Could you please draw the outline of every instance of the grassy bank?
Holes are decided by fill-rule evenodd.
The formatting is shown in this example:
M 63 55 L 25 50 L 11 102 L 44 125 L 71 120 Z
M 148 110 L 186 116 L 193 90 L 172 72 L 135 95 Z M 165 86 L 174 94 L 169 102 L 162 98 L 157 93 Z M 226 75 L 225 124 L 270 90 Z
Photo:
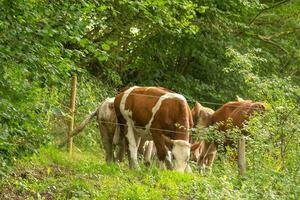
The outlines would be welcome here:
M 291 197 L 297 198 L 297 192 L 289 196 L 277 187 L 275 183 L 267 182 L 262 183 L 249 180 L 247 176 L 243 179 L 239 178 L 236 172 L 236 166 L 232 163 L 225 163 L 218 160 L 213 171 L 210 175 L 204 176 L 195 171 L 193 174 L 183 174 L 171 171 L 166 171 L 158 170 L 154 165 L 148 168 L 142 165 L 139 170 L 129 170 L 126 163 L 108 165 L 104 163 L 103 152 L 77 152 L 71 157 L 64 151 L 60 150 L 52 146 L 41 148 L 40 154 L 17 161 L 15 172 L 10 175 L 1 181 L 0 192 L 0 199 L 209 199 L 277 199 L 288 199 Z

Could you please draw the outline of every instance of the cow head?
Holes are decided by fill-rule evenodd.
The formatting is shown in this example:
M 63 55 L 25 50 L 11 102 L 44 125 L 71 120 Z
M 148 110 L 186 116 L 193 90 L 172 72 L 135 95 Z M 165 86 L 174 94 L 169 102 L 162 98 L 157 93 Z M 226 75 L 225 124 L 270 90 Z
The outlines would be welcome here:
M 259 112 L 262 112 L 266 110 L 266 105 L 263 103 L 259 102 L 255 102 L 252 107 L 254 109 Z
M 211 124 L 212 120 L 212 116 L 214 112 L 215 111 L 211 109 L 203 106 L 198 102 L 196 102 L 194 107 L 191 112 L 192 112 L 193 120 L 195 128 L 196 127 L 207 127 Z
M 188 141 L 180 140 L 173 140 L 165 136 L 164 135 L 166 145 L 170 147 L 172 156 L 172 159 L 173 169 L 180 172 L 184 172 L 187 168 L 189 168 L 188 162 L 190 157 L 190 152 L 191 146 L 189 142 Z

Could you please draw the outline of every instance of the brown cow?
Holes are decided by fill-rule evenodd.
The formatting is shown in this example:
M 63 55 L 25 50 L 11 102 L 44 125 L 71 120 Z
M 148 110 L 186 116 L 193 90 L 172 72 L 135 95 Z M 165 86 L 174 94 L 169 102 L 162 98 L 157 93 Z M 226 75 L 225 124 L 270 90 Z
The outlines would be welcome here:
M 216 147 L 214 143 L 215 142 L 211 142 L 203 140 L 193 143 L 193 144 L 191 148 L 191 160 L 196 161 L 200 167 L 201 171 L 202 170 L 210 169 L 214 160 L 216 156 Z M 202 106 L 199 102 L 197 102 L 192 110 L 192 114 L 194 123 L 194 126 L 198 128 L 203 128 L 208 127 L 211 123 L 212 115 L 213 115 L 215 111 L 207 107 Z
M 194 107 L 191 112 L 192 112 L 193 120 L 195 128 L 196 127 L 200 126 L 201 127 L 207 127 L 211 124 L 211 120 L 212 116 L 215 111 L 207 107 L 202 106 L 199 102 L 196 102 Z
M 229 129 L 236 127 L 240 129 L 243 128 L 244 122 L 247 121 L 252 114 L 257 111 L 263 111 L 265 110 L 265 106 L 263 103 L 259 102 L 253 102 L 252 100 L 248 100 L 238 99 L 238 101 L 235 101 L 229 102 L 225 104 L 215 112 L 212 116 L 212 124 L 219 123 L 220 123 L 219 128 L 219 130 L 224 132 Z M 225 140 L 223 144 L 224 148 L 227 146 L 233 146 L 234 143 L 231 138 L 225 137 Z
M 234 127 L 243 128 L 244 122 L 248 120 L 250 115 L 251 115 L 256 111 L 265 111 L 265 105 L 260 102 L 254 102 L 250 100 L 244 100 L 238 97 L 238 101 L 229 102 L 225 104 L 211 115 L 212 111 L 198 116 L 204 115 L 205 123 L 203 121 L 202 125 L 207 126 L 215 124 L 220 122 L 219 129 L 221 131 L 225 131 Z M 219 145 L 214 142 L 197 142 L 192 145 L 192 159 L 197 159 L 199 164 L 201 168 L 205 168 L 206 166 L 210 167 L 212 164 L 215 157 L 216 151 L 217 150 L 216 146 Z M 225 136 L 225 140 L 223 143 L 224 148 L 227 146 L 231 146 L 235 143 L 229 138 Z M 201 107 L 195 106 L 196 110 L 202 109 L 202 112 L 192 112 L 195 113 L 204 113 L 208 110 Z M 197 115 L 196 118 L 193 114 L 193 118 L 197 119 Z
M 216 156 L 217 150 L 215 143 L 203 140 L 204 141 L 200 141 L 193 143 L 193 145 L 191 147 L 192 154 L 191 158 L 193 161 L 197 161 L 198 166 L 199 166 L 201 171 L 204 172 L 209 171 L 211 168 L 214 160 Z
M 157 87 L 142 87 L 135 86 L 123 89 L 116 97 L 114 103 L 118 121 L 120 124 L 120 134 L 121 138 L 126 138 L 129 146 L 129 164 L 131 168 L 137 167 L 137 149 L 141 136 L 151 141 L 153 138 L 159 160 L 161 164 L 165 162 L 168 168 L 183 172 L 185 170 L 189 168 L 188 162 L 190 154 L 189 134 L 188 130 L 193 127 L 193 123 L 190 109 L 185 98 L 181 95 L 165 89 Z M 171 161 L 167 155 L 169 149 L 173 156 Z

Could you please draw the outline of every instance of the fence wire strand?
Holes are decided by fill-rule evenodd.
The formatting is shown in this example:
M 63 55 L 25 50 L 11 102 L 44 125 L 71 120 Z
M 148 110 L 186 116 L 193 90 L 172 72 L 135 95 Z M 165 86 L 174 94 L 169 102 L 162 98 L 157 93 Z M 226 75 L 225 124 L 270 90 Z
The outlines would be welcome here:
M 160 131 L 173 133 L 182 134 L 187 134 L 187 132 L 193 132 L 198 128 L 192 127 L 194 128 L 189 128 L 183 127 L 188 130 L 186 131 L 176 131 L 165 129 L 157 128 L 153 128 L 151 126 L 148 130 Z M 128 125 L 126 124 L 115 122 L 106 121 L 102 120 L 97 120 L 97 121 L 102 123 L 107 124 L 122 126 L 128 127 Z M 146 97 L 157 98 L 161 98 L 162 96 L 151 95 L 145 94 L 141 94 L 132 92 L 130 93 L 129 93 L 128 97 L 131 95 L 141 96 Z M 200 103 L 207 104 L 216 105 L 220 105 L 222 106 L 226 104 L 224 103 L 225 104 L 220 103 L 205 101 L 204 101 Z M 226 107 L 237 108 L 242 107 L 247 108 L 251 108 L 251 106 L 247 106 L 243 105 L 244 106 L 227 105 Z M 185 99 L 165 97 L 167 98 L 165 99 L 175 100 L 184 101 L 184 100 L 188 102 L 184 96 L 180 94 Z M 144 130 L 146 131 L 146 128 L 143 126 L 138 126 L 134 125 L 134 128 Z M 254 103 L 256 103 L 250 100 L 242 100 L 241 102 L 246 101 L 244 102 Z M 97 107 L 97 109 L 101 107 L 102 103 L 106 100 L 103 100 Z M 239 102 L 237 101 L 230 101 L 233 102 Z M 179 93 L 175 93 L 173 94 L 177 94 Z M 196 102 L 198 101 L 194 101 L 192 102 Z M 177 125 L 175 124 L 174 124 L 175 126 Z M 188 101 L 191 102 L 193 101 Z M 228 101 L 227 103 L 229 103 Z M 76 128 L 75 129 L 76 131 Z

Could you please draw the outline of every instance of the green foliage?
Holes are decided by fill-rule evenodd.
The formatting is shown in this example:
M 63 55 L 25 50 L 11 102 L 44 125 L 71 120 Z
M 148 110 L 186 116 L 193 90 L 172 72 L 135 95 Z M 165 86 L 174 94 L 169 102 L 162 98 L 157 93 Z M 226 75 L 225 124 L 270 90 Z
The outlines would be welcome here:
M 0 43 L 1 55 L 0 63 L 1 67 L 0 92 L 0 120 L 1 124 L 0 129 L 1 134 L 0 141 L 1 161 L 2 165 L 0 171 L 2 173 L 7 163 L 17 157 L 30 153 L 35 152 L 39 146 L 49 142 L 50 136 L 48 132 L 52 127 L 53 119 L 61 113 L 68 113 L 67 107 L 68 102 L 70 74 L 77 71 L 81 72 L 82 80 L 92 80 L 84 84 L 79 91 L 85 90 L 79 96 L 90 100 L 96 103 L 107 96 L 107 91 L 111 90 L 108 85 L 104 85 L 89 74 L 84 70 L 79 69 L 76 63 L 82 59 L 82 52 L 66 48 L 70 42 L 77 38 L 81 37 L 89 23 L 86 19 L 85 12 L 82 13 L 82 6 L 88 11 L 89 6 L 82 3 L 74 4 L 70 6 L 69 2 L 64 2 L 60 1 L 50 4 L 46 1 L 32 2 L 4 1 L 0 3 L 1 10 L 0 14 L 1 24 L 1 36 Z M 91 88 L 102 88 L 96 91 Z
M 20 157 L 38 152 L 39 147 L 49 143 L 56 145 L 65 139 L 69 114 L 70 77 L 74 73 L 78 74 L 78 87 L 76 121 L 80 121 L 87 113 L 95 109 L 99 102 L 106 98 L 114 95 L 119 88 L 130 84 L 163 86 L 183 94 L 191 103 L 197 100 L 210 107 L 217 108 L 219 104 L 235 99 L 236 95 L 267 103 L 268 109 L 263 118 L 255 115 L 246 128 L 250 134 L 247 143 L 249 170 L 245 179 L 240 179 L 236 174 L 236 166 L 227 160 L 221 155 L 214 168 L 214 173 L 206 177 L 177 174 L 173 172 L 161 172 L 154 167 L 135 172 L 127 171 L 125 166 L 99 164 L 97 160 L 102 156 L 96 157 L 89 156 L 72 160 L 55 148 L 42 149 L 41 156 L 34 157 L 33 163 L 40 167 L 35 175 L 30 172 L 23 178 L 11 177 L 13 182 L 1 183 L 15 194 L 11 199 L 19 195 L 39 199 L 47 198 L 47 194 L 56 198 L 140 199 L 153 197 L 169 199 L 181 198 L 188 199 L 198 198 L 203 199 L 256 199 L 295 198 L 299 197 L 299 116 L 300 90 L 299 13 L 300 5 L 298 0 L 282 1 L 201 1 L 183 0 L 165 1 L 161 0 L 81 1 L 23 1 L 0 1 L 0 176 L 7 176 L 13 165 L 35 168 L 26 161 L 18 163 Z M 99 149 L 100 136 L 95 126 L 91 126 L 74 140 L 77 151 L 91 150 L 96 153 Z M 212 126 L 209 130 L 208 139 L 222 136 Z M 241 132 L 234 130 L 227 133 L 238 137 Z M 70 166 L 74 170 L 65 170 Z

